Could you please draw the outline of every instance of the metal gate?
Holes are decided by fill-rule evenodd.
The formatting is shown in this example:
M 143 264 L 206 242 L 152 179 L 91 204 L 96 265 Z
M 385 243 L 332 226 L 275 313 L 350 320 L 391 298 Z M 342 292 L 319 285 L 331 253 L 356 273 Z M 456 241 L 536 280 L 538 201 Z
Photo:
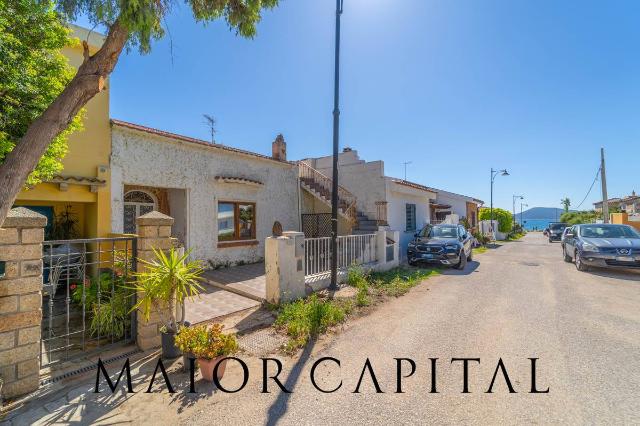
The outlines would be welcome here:
M 135 312 L 130 311 L 135 302 L 135 292 L 130 289 L 130 281 L 136 266 L 137 246 L 135 237 L 103 238 L 47 241 L 43 242 L 43 306 L 41 360 L 42 367 L 84 356 L 89 353 L 102 350 L 107 346 L 130 343 L 135 340 Z
M 332 228 L 331 221 L 331 213 L 317 213 L 315 214 L 302 214 L 302 230 L 305 235 L 305 238 L 315 238 L 330 237 Z

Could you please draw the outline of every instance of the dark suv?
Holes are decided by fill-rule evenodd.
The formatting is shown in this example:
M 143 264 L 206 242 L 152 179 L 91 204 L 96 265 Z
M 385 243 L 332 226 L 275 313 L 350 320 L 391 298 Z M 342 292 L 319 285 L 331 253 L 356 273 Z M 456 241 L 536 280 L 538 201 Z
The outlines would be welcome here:
M 435 263 L 451 266 L 457 269 L 464 269 L 468 261 L 472 261 L 472 255 L 473 237 L 468 233 L 464 227 L 460 225 L 444 224 L 438 225 L 427 225 L 419 232 L 415 234 L 415 238 L 408 245 L 407 251 L 408 263 L 413 266 L 420 262 Z
M 562 236 L 564 229 L 570 226 L 566 223 L 556 222 L 551 222 L 548 227 L 548 240 L 550 243 L 554 241 L 561 241 Z

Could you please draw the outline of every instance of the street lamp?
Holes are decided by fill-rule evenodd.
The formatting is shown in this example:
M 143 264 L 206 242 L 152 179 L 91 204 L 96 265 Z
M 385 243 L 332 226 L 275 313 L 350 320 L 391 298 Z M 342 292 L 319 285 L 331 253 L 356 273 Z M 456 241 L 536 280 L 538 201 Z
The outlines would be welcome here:
M 515 208 L 515 201 L 516 199 L 520 199 L 520 200 L 524 199 L 524 196 L 520 195 L 513 195 L 512 198 L 512 203 L 513 221 L 513 225 L 515 228 L 516 222 L 515 213 L 516 215 Z
M 494 181 L 497 175 L 499 174 L 503 176 L 508 176 L 509 174 L 507 170 L 505 169 L 499 170 L 495 170 L 491 167 L 491 184 L 490 207 L 490 230 L 492 234 L 494 233 L 493 222 L 493 189 Z
M 520 219 L 520 223 L 522 230 L 523 228 L 523 222 L 524 224 L 523 217 L 523 206 L 526 207 L 528 207 L 528 204 L 522 203 L 520 203 L 520 212 L 521 214 Z
M 338 233 L 338 166 L 339 144 L 339 118 L 340 114 L 339 105 L 339 71 L 340 49 L 340 20 L 343 9 L 343 0 L 336 0 L 335 48 L 334 92 L 333 127 L 333 154 L 332 163 L 333 167 L 332 180 L 331 220 L 332 224 L 331 243 L 331 280 L 329 289 L 334 291 L 338 289 L 337 279 Z

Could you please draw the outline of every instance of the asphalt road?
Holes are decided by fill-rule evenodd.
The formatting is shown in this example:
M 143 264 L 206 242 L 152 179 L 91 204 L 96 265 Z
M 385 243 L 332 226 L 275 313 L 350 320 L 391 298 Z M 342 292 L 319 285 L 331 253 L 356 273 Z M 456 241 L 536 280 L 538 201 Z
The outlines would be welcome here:
M 261 372 L 258 360 L 249 360 L 251 379 L 247 388 L 233 395 L 210 394 L 192 406 L 186 423 L 261 424 L 361 424 L 366 423 L 509 424 L 552 423 L 575 424 L 593 423 L 623 424 L 640 423 L 640 273 L 599 271 L 582 273 L 563 261 L 559 243 L 550 244 L 539 234 L 529 234 L 522 241 L 508 243 L 477 257 L 464 271 L 449 271 L 418 286 L 407 295 L 382 305 L 372 314 L 352 322 L 343 331 L 308 348 L 296 359 L 285 359 L 282 377 L 293 393 L 276 392 L 275 385 L 270 384 L 272 394 L 260 394 Z M 316 375 L 319 386 L 331 388 L 343 381 L 342 387 L 334 393 L 324 394 L 314 389 L 309 379 L 312 362 L 324 356 L 331 356 L 341 360 L 341 368 L 328 363 L 318 368 Z M 396 394 L 396 361 L 398 357 L 413 358 L 417 365 L 416 373 L 403 381 L 404 394 Z M 370 358 L 383 394 L 376 393 L 369 376 L 365 376 L 360 393 L 353 393 L 366 359 Z M 516 394 L 509 392 L 502 374 L 498 373 L 492 393 L 486 393 L 499 359 L 503 361 Z M 451 358 L 480 358 L 480 363 L 469 362 L 469 393 L 463 393 L 462 362 L 451 363 Z M 531 357 L 537 358 L 537 387 L 550 393 L 531 394 Z M 429 358 L 437 358 L 437 394 L 430 393 L 431 373 Z M 239 383 L 240 367 L 230 366 L 224 384 Z

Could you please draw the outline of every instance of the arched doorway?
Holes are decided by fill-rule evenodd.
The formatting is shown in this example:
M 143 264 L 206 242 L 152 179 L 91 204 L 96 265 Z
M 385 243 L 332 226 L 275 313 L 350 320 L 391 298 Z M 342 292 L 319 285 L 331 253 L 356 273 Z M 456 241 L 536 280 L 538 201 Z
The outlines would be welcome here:
M 136 233 L 136 218 L 147 213 L 157 209 L 157 201 L 154 196 L 144 191 L 138 190 L 133 190 L 127 192 L 124 196 L 124 233 L 132 234 Z

